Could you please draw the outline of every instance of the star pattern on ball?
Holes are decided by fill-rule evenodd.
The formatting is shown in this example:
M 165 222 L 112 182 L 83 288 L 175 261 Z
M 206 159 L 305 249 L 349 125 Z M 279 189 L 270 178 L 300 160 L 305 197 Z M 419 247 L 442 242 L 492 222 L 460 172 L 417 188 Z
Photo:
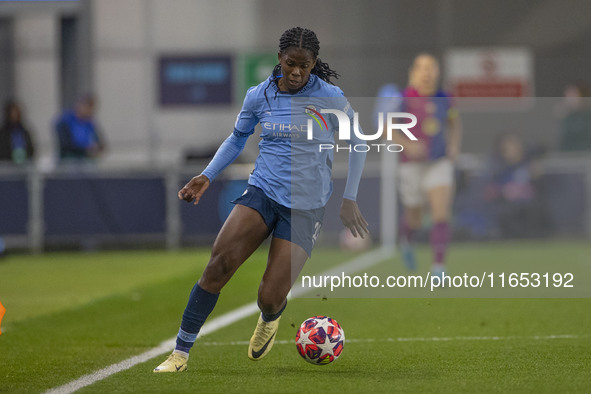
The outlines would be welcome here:
M 319 319 L 317 320 L 318 324 L 314 327 L 317 329 L 322 327 L 324 331 L 327 335 L 328 338 L 328 327 L 334 327 L 336 330 L 336 326 L 330 322 L 328 318 L 323 318 L 325 319 Z
M 312 331 L 309 331 L 305 332 L 302 330 L 300 334 L 300 336 L 297 342 L 295 343 L 302 345 L 304 349 L 306 349 L 306 345 L 313 345 L 314 343 L 309 338 L 309 336 Z
M 322 351 L 320 358 L 322 358 L 327 355 L 335 356 L 334 355 L 333 347 L 336 345 L 330 341 L 330 336 L 326 335 L 324 344 L 319 347 Z
M 320 365 L 330 364 L 341 356 L 344 343 L 344 331 L 337 321 L 325 316 L 318 315 L 308 319 L 301 325 L 296 336 L 296 344 L 300 355 L 307 361 L 313 364 Z

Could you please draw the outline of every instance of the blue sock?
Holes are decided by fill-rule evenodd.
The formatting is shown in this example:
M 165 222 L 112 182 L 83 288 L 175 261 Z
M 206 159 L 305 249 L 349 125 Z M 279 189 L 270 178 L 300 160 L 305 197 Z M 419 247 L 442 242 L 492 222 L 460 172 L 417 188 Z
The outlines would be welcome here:
M 195 284 L 191 292 L 188 303 L 183 314 L 181 326 L 176 341 L 176 349 L 188 353 L 194 343 L 199 332 L 205 321 L 216 305 L 219 295 L 210 293 L 201 288 L 198 284 Z
M 286 301 L 281 309 L 277 313 L 273 314 L 269 314 L 261 313 L 263 321 L 268 322 L 274 321 L 275 320 L 279 318 L 285 309 L 287 304 L 287 301 Z

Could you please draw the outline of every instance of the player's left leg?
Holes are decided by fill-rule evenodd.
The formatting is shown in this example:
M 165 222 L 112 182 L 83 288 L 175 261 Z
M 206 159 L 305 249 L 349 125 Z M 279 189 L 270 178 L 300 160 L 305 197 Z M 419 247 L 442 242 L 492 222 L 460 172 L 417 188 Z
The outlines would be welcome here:
M 416 267 L 416 261 L 414 249 L 415 237 L 422 224 L 422 208 L 425 202 L 424 194 L 421 188 L 425 171 L 425 165 L 422 163 L 412 163 L 400 163 L 398 173 L 398 186 L 400 199 L 404 208 L 403 215 L 399 229 L 399 242 L 403 263 L 408 270 L 413 271 Z
M 259 287 L 257 301 L 261 312 L 254 332 L 249 344 L 248 357 L 254 361 L 262 359 L 272 348 L 278 328 L 281 315 L 286 306 L 288 294 L 308 258 L 308 254 L 301 246 L 284 239 L 273 237 L 271 243 L 266 269 Z
M 433 253 L 433 265 L 432 270 L 434 274 L 440 276 L 444 273 L 446 252 L 450 239 L 450 227 L 451 209 L 454 192 L 453 165 L 450 159 L 444 158 L 433 163 L 430 167 L 425 177 L 425 183 L 430 209 L 432 225 L 430 232 L 430 242 Z
M 256 210 L 241 203 L 235 206 L 222 227 L 214 243 L 209 261 L 200 280 L 195 285 L 191 291 L 187 305 L 183 314 L 175 349 L 167 359 L 153 370 L 157 373 L 185 371 L 190 351 L 203 324 L 216 305 L 220 291 L 233 275 L 238 268 L 259 246 L 269 236 L 269 228 L 260 213 Z
M 432 221 L 432 226 L 430 232 L 430 242 L 433 253 L 433 265 L 432 270 L 434 274 L 440 275 L 444 272 L 445 264 L 445 257 L 450 237 L 450 228 L 449 224 L 451 211 L 451 206 L 453 195 L 453 191 L 452 186 L 439 186 L 429 190 L 428 195 L 429 202 Z

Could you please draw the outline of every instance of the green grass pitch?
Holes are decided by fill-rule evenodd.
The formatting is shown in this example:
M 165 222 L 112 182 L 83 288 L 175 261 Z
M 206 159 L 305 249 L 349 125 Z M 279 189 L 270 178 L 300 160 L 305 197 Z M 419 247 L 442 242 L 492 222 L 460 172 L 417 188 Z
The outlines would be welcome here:
M 86 387 L 80 392 L 220 392 L 406 392 L 429 393 L 518 392 L 591 392 L 591 300 L 587 298 L 556 299 L 464 298 L 329 298 L 300 298 L 291 300 L 283 316 L 276 345 L 266 358 L 258 362 L 249 361 L 245 351 L 257 318 L 253 315 L 200 339 L 192 351 L 188 371 L 177 374 L 154 374 L 151 370 L 164 359 L 163 355 Z M 190 290 L 208 260 L 208 250 L 185 250 L 174 253 L 159 251 L 132 251 L 83 253 L 51 253 L 39 256 L 13 255 L 0 260 L 0 300 L 7 309 L 0 337 L 0 393 L 28 393 L 43 392 L 145 351 L 174 336 Z M 552 242 L 453 245 L 450 254 L 451 266 L 458 270 L 471 265 L 476 257 L 491 264 L 510 261 L 518 254 L 546 261 L 578 260 L 589 270 L 591 247 L 587 242 Z M 297 328 L 304 319 L 317 314 L 325 314 L 337 319 L 345 330 L 347 341 L 340 359 L 328 366 L 313 366 L 301 359 L 296 350 L 294 340 Z M 240 270 L 223 292 L 213 317 L 255 300 L 259 281 L 265 265 L 265 248 L 261 248 Z M 344 261 L 352 256 L 338 250 L 316 250 L 313 261 Z M 385 271 L 402 263 L 395 259 L 381 263 L 377 268 Z M 419 261 L 428 262 L 429 249 L 420 248 Z

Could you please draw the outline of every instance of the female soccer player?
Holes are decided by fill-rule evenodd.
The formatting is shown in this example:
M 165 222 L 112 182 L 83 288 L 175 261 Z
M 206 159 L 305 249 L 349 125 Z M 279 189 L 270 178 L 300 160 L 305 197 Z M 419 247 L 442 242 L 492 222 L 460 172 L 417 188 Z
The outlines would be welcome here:
M 220 291 L 244 261 L 272 234 L 267 265 L 258 290 L 258 303 L 261 313 L 248 349 L 248 357 L 252 360 L 259 360 L 267 354 L 273 345 L 281 314 L 286 306 L 286 297 L 305 262 L 309 257 L 322 223 L 324 208 L 332 191 L 331 174 L 332 151 L 319 151 L 317 135 L 308 141 L 306 131 L 293 112 L 293 103 L 300 97 L 303 101 L 331 97 L 343 105 L 343 109 L 352 120 L 353 113 L 340 89 L 331 84 L 330 78 L 339 76 L 318 58 L 319 42 L 313 31 L 296 26 L 284 32 L 279 41 L 278 64 L 269 78 L 257 86 L 249 89 L 231 135 L 223 142 L 213 159 L 201 174 L 193 178 L 177 193 L 180 199 L 197 204 L 215 177 L 238 156 L 258 122 L 262 127 L 259 153 L 245 193 L 234 201 L 235 205 L 215 240 L 209 262 L 199 280 L 191 291 L 189 301 L 183 315 L 175 350 L 154 372 L 175 372 L 186 370 L 189 353 L 203 324 L 217 302 Z M 356 237 L 368 235 L 367 224 L 355 201 L 365 157 L 363 153 L 351 152 L 347 182 L 340 214 L 342 221 Z M 337 123 L 328 115 L 327 133 L 332 139 Z
M 403 93 L 403 109 L 416 115 L 418 123 L 412 130 L 419 141 L 411 141 L 399 136 L 397 142 L 404 146 L 399 167 L 399 191 L 404 210 L 401 232 L 401 250 L 405 265 L 411 270 L 415 268 L 414 251 L 412 246 L 416 231 L 421 227 L 423 207 L 427 201 L 430 209 L 431 219 L 430 241 L 433 252 L 433 263 L 432 270 L 435 275 L 441 276 L 444 271 L 445 255 L 450 236 L 449 224 L 454 184 L 453 163 L 460 152 L 461 128 L 459 116 L 451 101 L 451 97 L 439 88 L 439 63 L 431 54 L 421 54 L 414 59 L 409 74 L 409 85 Z

